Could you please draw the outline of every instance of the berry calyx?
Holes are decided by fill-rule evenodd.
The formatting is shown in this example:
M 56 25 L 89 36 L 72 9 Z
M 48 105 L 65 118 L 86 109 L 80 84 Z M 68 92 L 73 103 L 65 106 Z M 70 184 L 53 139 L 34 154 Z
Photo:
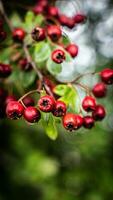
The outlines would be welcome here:
M 9 64 L 6 64 L 0 63 L 0 76 L 1 78 L 5 78 L 9 76 L 11 74 L 12 70 Z
M 63 125 L 65 129 L 71 131 L 76 130 L 77 125 L 75 117 L 75 114 L 71 113 L 67 113 L 63 118 Z
M 103 120 L 105 118 L 106 112 L 103 106 L 101 105 L 97 105 L 95 111 L 93 111 L 92 116 L 94 120 L 99 121 Z
M 59 100 L 57 102 L 56 100 L 55 106 L 53 112 L 52 112 L 54 116 L 59 117 L 61 117 L 65 115 L 66 113 L 66 104 L 63 102 Z
M 21 105 L 22 104 L 17 101 L 10 101 L 7 105 L 6 109 L 6 113 L 8 118 L 13 119 L 15 120 L 20 118 L 23 114 L 24 110 L 24 107 Z
M 23 101 L 24 105 L 27 107 L 34 106 L 34 99 L 29 96 L 28 96 L 24 98 Z
M 31 62 L 30 64 L 26 58 L 24 58 L 20 60 L 19 63 L 21 70 L 26 71 L 30 71 L 32 68 Z
M 16 42 L 22 42 L 25 36 L 25 31 L 21 28 L 18 28 L 14 29 L 14 30 L 12 34 L 13 40 Z
M 52 41 L 57 42 L 60 38 L 62 34 L 62 32 L 59 26 L 55 25 L 49 25 L 47 28 L 47 34 L 50 38 Z
M 92 91 L 95 97 L 100 98 L 105 97 L 107 92 L 107 88 L 105 84 L 101 82 L 102 83 L 98 83 L 94 86 Z
M 113 70 L 108 68 L 107 68 L 103 70 L 102 70 L 100 75 L 102 80 L 104 83 L 110 85 L 108 84 L 113 84 Z
M 58 64 L 61 64 L 65 59 L 65 55 L 64 51 L 60 49 L 57 49 L 53 51 L 51 57 L 54 62 Z
M 69 44 L 66 48 L 66 49 L 73 58 L 77 56 L 78 54 L 78 46 L 74 44 Z
M 94 125 L 94 121 L 93 117 L 89 116 L 85 116 L 83 122 L 83 126 L 88 129 L 91 129 Z
M 96 104 L 96 102 L 95 98 L 94 98 L 91 96 L 86 96 L 83 100 L 82 105 L 83 109 L 88 112 L 95 110 Z
M 23 115 L 25 120 L 28 122 L 33 123 L 38 122 L 40 120 L 41 116 L 40 111 L 34 107 L 30 106 L 31 107 L 27 107 L 24 111 L 24 115 Z
M 53 97 L 48 95 L 41 97 L 38 102 L 38 107 L 41 111 L 46 112 L 52 112 L 55 106 L 55 101 Z
M 46 36 L 45 33 L 45 29 L 37 26 L 37 27 L 34 28 L 31 34 L 32 35 L 32 39 L 36 41 L 43 41 L 44 40 Z

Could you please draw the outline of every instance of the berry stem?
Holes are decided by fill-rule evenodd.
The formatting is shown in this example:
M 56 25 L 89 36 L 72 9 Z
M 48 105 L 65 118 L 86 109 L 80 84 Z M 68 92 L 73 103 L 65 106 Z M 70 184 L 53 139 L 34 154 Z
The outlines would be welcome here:
M 83 74 L 79 76 L 73 81 L 72 82 L 72 83 L 76 83 L 77 81 L 85 76 L 90 75 L 95 75 L 100 73 L 98 72 L 89 72 L 84 74 Z
M 30 91 L 22 96 L 18 101 L 21 102 L 23 99 L 31 94 L 38 93 L 40 94 L 40 91 L 38 89 Z
M 86 93 L 90 95 L 91 93 L 90 88 L 85 85 L 80 83 L 75 83 L 86 91 Z

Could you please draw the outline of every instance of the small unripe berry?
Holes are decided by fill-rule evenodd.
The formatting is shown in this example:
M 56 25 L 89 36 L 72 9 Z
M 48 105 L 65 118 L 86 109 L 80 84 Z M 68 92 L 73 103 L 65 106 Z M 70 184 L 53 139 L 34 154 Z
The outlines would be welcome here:
M 16 42 L 22 42 L 25 36 L 25 31 L 21 28 L 18 28 L 14 29 L 14 30 L 12 34 L 13 40 Z
M 7 35 L 5 31 L 4 30 L 0 30 L 0 42 L 2 42 L 6 39 Z
M 101 105 L 97 105 L 95 111 L 93 111 L 92 116 L 94 120 L 99 121 L 103 120 L 105 118 L 106 112 L 103 106 Z
M 48 95 L 41 97 L 38 102 L 38 107 L 41 111 L 46 112 L 52 112 L 55 106 L 55 101 L 53 97 Z
M 83 125 L 85 128 L 90 129 L 94 126 L 94 119 L 90 116 L 85 116 L 84 118 Z
M 62 34 L 62 32 L 59 26 L 55 25 L 49 25 L 47 28 L 47 34 L 50 38 L 52 41 L 57 42 L 60 38 Z
M 76 130 L 77 124 L 75 118 L 75 114 L 71 113 L 67 113 L 63 118 L 63 124 L 64 128 L 70 131 Z
M 45 29 L 37 26 L 37 27 L 34 28 L 31 34 L 32 35 L 32 39 L 38 42 L 39 41 L 43 41 L 46 37 L 45 33 Z
M 59 100 L 57 102 L 56 100 L 55 107 L 52 113 L 53 113 L 53 115 L 57 117 L 61 117 L 65 115 L 66 113 L 66 104 L 63 102 Z
M 64 51 L 60 49 L 57 49 L 53 51 L 51 57 L 54 62 L 58 64 L 61 64 L 65 59 L 65 55 Z
M 20 118 L 23 114 L 24 110 L 24 107 L 21 105 L 22 104 L 17 101 L 10 101 L 7 105 L 6 109 L 6 113 L 8 118 L 13 119 L 15 120 Z
M 101 82 L 102 83 L 98 83 L 94 86 L 92 91 L 95 97 L 100 98 L 105 97 L 107 92 L 107 88 L 105 84 Z
M 47 11 L 49 16 L 54 17 L 58 17 L 58 12 L 59 14 L 58 9 L 58 8 L 53 6 L 49 6 Z
M 69 44 L 66 48 L 66 49 L 73 58 L 77 56 L 78 54 L 78 46 L 74 44 Z
M 34 107 L 30 106 L 31 107 L 27 107 L 24 111 L 24 118 L 27 122 L 34 123 L 39 121 L 41 117 L 40 111 Z
M 32 68 L 31 62 L 30 64 L 26 58 L 24 58 L 20 60 L 19 63 L 21 70 L 26 71 L 30 71 Z
M 96 104 L 95 98 L 94 98 L 91 96 L 86 96 L 83 100 L 82 105 L 83 109 L 88 112 L 95 110 Z
M 77 14 L 77 16 L 76 14 L 74 18 L 75 22 L 76 23 L 82 23 L 86 20 L 86 16 L 82 14 Z
M 11 101 L 16 101 L 16 97 L 12 95 L 8 95 L 5 100 L 5 105 L 6 105 Z
M 6 78 L 11 74 L 12 70 L 9 64 L 6 64 L 0 63 L 0 78 Z
M 102 70 L 100 75 L 102 80 L 105 84 L 113 84 L 113 70 L 108 68 L 107 68 L 103 70 Z
M 34 106 L 34 99 L 29 96 L 28 96 L 24 98 L 23 101 L 24 105 L 27 107 Z

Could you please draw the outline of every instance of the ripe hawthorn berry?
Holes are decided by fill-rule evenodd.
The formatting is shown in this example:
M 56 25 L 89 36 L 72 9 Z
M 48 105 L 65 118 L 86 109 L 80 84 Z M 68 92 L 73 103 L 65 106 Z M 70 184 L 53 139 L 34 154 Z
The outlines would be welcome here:
M 31 106 L 29 107 L 27 107 L 24 111 L 24 115 L 23 113 L 24 118 L 27 122 L 34 123 L 39 121 L 41 117 L 40 111 L 36 108 Z
M 34 106 L 34 99 L 29 96 L 28 96 L 24 98 L 23 101 L 24 105 L 27 107 Z
M 0 63 L 0 78 L 6 78 L 11 74 L 12 70 L 10 65 L 8 64 L 6 64 Z
M 19 62 L 19 67 L 20 65 L 21 70 L 26 71 L 30 71 L 32 68 L 31 62 L 30 64 L 26 58 L 22 58 Z
M 5 31 L 4 30 L 0 30 L 0 42 L 2 42 L 6 39 L 7 35 Z
M 65 16 L 67 15 L 61 14 L 59 16 L 59 22 L 62 24 L 60 25 L 67 26 L 69 25 L 69 17 Z
M 34 6 L 32 10 L 36 15 L 41 14 L 44 12 L 44 7 L 41 5 L 38 4 Z
M 63 120 L 63 125 L 65 129 L 71 131 L 76 130 L 77 126 L 76 119 L 75 118 L 75 114 L 71 113 L 67 113 L 63 118 L 62 122 Z
M 58 17 L 59 11 L 58 13 L 58 8 L 54 6 L 49 6 L 47 10 L 48 15 L 52 17 Z
M 73 58 L 77 56 L 78 54 L 78 46 L 74 44 L 69 44 L 66 48 L 66 49 Z
M 43 6 L 41 7 L 46 8 L 48 5 L 48 1 L 46 0 L 39 0 L 38 3 L 38 5 Z
M 14 41 L 17 42 L 22 42 L 25 36 L 25 31 L 21 28 L 17 28 L 13 30 L 12 36 Z
M 92 91 L 95 97 L 100 98 L 105 97 L 107 92 L 107 88 L 105 84 L 101 82 L 102 83 L 98 83 L 94 86 Z
M 37 26 L 37 27 L 34 28 L 31 34 L 32 35 L 32 39 L 36 41 L 43 41 L 46 37 L 45 33 L 45 29 Z
M 85 116 L 83 120 L 83 126 L 88 129 L 91 129 L 94 125 L 94 120 L 92 116 Z
M 95 111 L 93 111 L 92 116 L 94 120 L 99 121 L 103 120 L 105 118 L 106 112 L 103 106 L 101 105 L 97 105 Z
M 82 14 L 79 14 L 75 15 L 74 19 L 75 23 L 82 23 L 86 20 L 86 16 Z
M 67 18 L 67 22 L 66 26 L 71 29 L 75 26 L 75 22 L 74 18 L 67 17 L 69 18 Z
M 38 107 L 41 111 L 46 112 L 52 112 L 55 106 L 55 101 L 53 97 L 48 95 L 41 97 L 38 102 Z
M 49 25 L 47 28 L 47 34 L 50 38 L 52 41 L 57 42 L 60 38 L 62 34 L 62 32 L 59 26 L 55 25 Z
M 57 117 L 61 117 L 65 115 L 66 113 L 66 104 L 63 102 L 59 100 L 55 102 L 55 106 L 53 112 L 52 110 L 53 115 Z
M 13 95 L 8 95 L 5 100 L 5 104 L 6 106 L 9 102 L 13 101 L 16 101 L 16 97 Z
M 57 49 L 53 51 L 51 55 L 52 60 L 56 63 L 59 64 L 61 64 L 65 59 L 65 55 L 64 51 L 60 49 Z
M 76 129 L 78 129 L 82 127 L 83 123 L 83 117 L 80 115 L 75 115 L 76 125 Z
M 22 104 L 17 101 L 11 101 L 7 104 L 6 109 L 6 114 L 8 118 L 13 119 L 15 120 L 20 118 L 23 114 L 24 110 L 24 107 L 21 105 Z
M 91 96 L 86 96 L 83 100 L 82 105 L 83 109 L 88 112 L 95 110 L 96 104 L 96 102 L 95 98 L 94 98 Z
M 108 68 L 107 68 L 103 70 L 102 70 L 100 75 L 102 80 L 104 83 L 110 85 L 108 84 L 113 84 L 113 70 Z

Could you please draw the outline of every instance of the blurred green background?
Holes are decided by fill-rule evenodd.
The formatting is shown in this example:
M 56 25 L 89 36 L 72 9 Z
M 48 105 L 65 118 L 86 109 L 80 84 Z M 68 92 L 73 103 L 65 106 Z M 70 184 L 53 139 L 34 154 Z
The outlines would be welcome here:
M 113 90 L 110 86 L 109 93 L 109 97 L 104 100 L 104 105 L 106 105 L 108 111 L 108 115 L 105 121 L 96 125 L 94 129 L 86 131 L 82 129 L 74 133 L 65 132 L 59 125 L 59 136 L 56 141 L 52 141 L 45 135 L 41 126 L 37 125 L 30 126 L 21 120 L 18 121 L 0 120 L 0 200 L 50 200 L 104 200 L 113 199 L 113 128 L 112 124 L 113 118 L 112 114 L 113 112 L 112 104 L 113 94 Z M 110 59 L 111 65 L 112 67 L 112 61 Z M 25 3 L 30 1 L 25 0 Z

